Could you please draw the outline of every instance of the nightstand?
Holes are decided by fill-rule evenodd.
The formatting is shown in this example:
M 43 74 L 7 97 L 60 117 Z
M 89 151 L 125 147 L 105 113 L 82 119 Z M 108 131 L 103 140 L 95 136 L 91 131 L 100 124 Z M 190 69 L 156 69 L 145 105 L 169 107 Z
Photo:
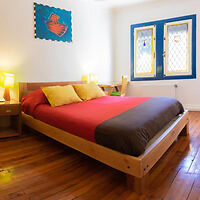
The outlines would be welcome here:
M 21 135 L 21 105 L 19 102 L 10 100 L 12 101 L 0 102 L 0 138 L 4 138 L 8 137 L 17 136 Z

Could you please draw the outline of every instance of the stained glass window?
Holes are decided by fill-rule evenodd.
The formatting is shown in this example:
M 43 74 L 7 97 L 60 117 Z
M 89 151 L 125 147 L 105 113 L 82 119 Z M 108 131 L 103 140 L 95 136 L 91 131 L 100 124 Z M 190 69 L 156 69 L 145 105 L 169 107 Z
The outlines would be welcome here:
M 135 39 L 134 44 L 134 53 L 135 51 L 134 59 L 135 57 L 134 66 L 134 71 L 135 77 L 141 77 L 147 76 L 145 77 L 150 77 L 154 76 L 155 72 L 155 38 L 155 27 L 153 26 L 150 26 L 146 27 L 136 28 L 134 31 Z
M 184 21 L 172 23 L 166 23 L 165 26 L 165 51 L 164 55 L 165 73 L 167 75 L 192 74 L 191 73 L 191 25 L 191 21 L 190 20 L 186 20 Z
M 131 64 L 131 80 L 134 81 L 159 80 L 184 79 L 192 79 L 196 78 L 196 25 L 197 27 L 196 19 L 196 15 L 189 15 L 180 17 L 158 20 L 157 21 L 143 22 L 138 24 L 134 24 L 130 26 L 131 38 L 130 52 Z

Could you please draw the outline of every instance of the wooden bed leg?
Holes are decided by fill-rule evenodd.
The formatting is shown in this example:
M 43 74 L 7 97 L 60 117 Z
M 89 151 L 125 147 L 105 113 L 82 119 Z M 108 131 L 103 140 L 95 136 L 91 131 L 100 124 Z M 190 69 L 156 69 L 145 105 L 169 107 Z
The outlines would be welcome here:
M 183 129 L 179 135 L 181 136 L 185 136 L 189 135 L 189 120 L 186 125 Z
M 128 188 L 139 194 L 145 194 L 146 190 L 147 191 L 148 187 L 148 183 L 149 179 L 148 181 L 149 172 L 148 174 L 141 178 L 139 178 L 132 176 L 128 174 L 126 176 L 126 181 Z

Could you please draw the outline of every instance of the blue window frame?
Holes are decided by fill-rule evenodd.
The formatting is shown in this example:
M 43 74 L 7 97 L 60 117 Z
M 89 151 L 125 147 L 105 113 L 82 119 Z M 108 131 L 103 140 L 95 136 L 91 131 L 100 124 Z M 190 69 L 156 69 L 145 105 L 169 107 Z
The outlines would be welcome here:
M 186 16 L 156 21 L 131 25 L 130 29 L 131 39 L 131 80 L 133 81 L 154 80 L 160 80 L 181 79 L 192 79 L 196 78 L 196 15 L 190 15 Z M 190 66 L 191 70 L 190 74 L 174 74 L 170 75 L 165 73 L 165 60 L 164 62 L 166 52 L 164 52 L 165 48 L 165 30 L 166 24 L 176 22 L 184 21 L 185 20 L 190 20 L 191 22 L 191 47 L 190 56 L 191 62 Z M 136 58 L 134 50 L 136 49 L 135 46 L 134 42 L 135 42 L 134 38 L 136 34 L 134 34 L 134 30 L 136 30 L 142 27 L 146 27 L 149 26 L 154 26 L 155 28 L 155 39 L 154 37 L 155 43 L 155 72 L 154 76 L 148 76 L 150 77 L 144 76 L 136 76 L 136 71 L 134 68 L 134 64 L 136 60 Z M 145 39 L 144 41 L 144 46 L 145 44 Z

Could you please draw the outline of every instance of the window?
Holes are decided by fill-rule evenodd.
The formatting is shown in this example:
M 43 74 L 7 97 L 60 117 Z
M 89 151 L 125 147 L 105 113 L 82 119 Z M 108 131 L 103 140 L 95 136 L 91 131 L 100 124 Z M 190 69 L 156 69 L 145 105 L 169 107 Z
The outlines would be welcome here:
M 134 53 L 135 61 L 134 66 L 136 66 L 134 69 L 135 78 L 136 77 L 142 77 L 146 76 L 147 77 L 151 77 L 155 76 L 155 26 L 146 26 L 148 27 L 136 28 L 134 31 L 135 44 L 134 49 L 135 55 Z
M 131 80 L 152 80 L 175 79 L 183 79 L 196 78 L 196 14 L 188 16 L 158 21 L 140 24 L 132 25 L 131 26 Z
M 191 24 L 191 20 L 184 20 L 186 21 L 167 23 L 165 24 L 164 29 L 165 34 L 164 41 L 164 63 L 165 75 L 169 76 L 183 74 L 187 75 L 191 75 Z

